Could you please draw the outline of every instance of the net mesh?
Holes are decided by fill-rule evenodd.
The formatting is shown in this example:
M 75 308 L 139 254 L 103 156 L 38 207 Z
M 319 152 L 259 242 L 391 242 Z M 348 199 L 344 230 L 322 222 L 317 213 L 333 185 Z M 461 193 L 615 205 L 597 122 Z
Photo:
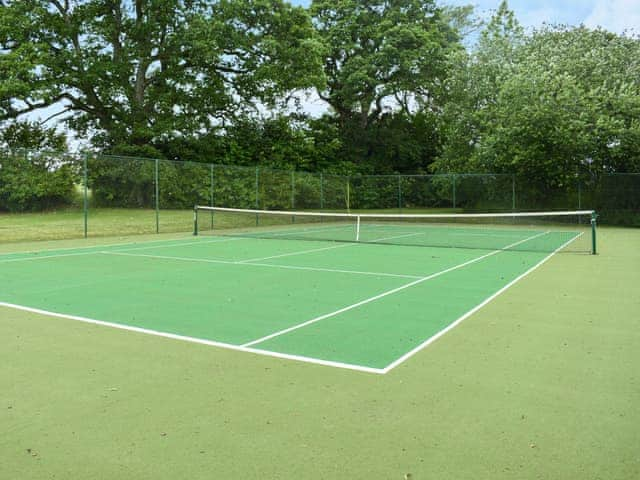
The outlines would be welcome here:
M 399 245 L 544 252 L 564 251 L 591 252 L 593 247 L 592 211 L 495 214 L 357 214 L 314 212 L 270 211 L 199 207 L 195 207 L 195 233 L 273 239 L 375 243 Z

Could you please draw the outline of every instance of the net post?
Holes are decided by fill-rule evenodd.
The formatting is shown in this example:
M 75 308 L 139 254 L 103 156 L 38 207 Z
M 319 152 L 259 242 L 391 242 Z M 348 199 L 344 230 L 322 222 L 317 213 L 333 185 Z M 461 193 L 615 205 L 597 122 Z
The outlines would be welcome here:
M 294 210 L 295 208 L 295 171 L 292 170 L 291 173 L 291 209 Z
M 88 158 L 89 154 L 85 153 L 83 156 L 83 210 L 84 234 L 85 240 L 88 236 Z
M 155 206 L 156 228 L 156 233 L 159 234 L 159 159 L 155 159 L 155 170 L 154 174 L 155 192 Z
M 594 210 L 591 214 L 591 219 L 592 241 L 592 255 L 596 255 L 597 253 L 596 231 L 597 215 L 595 211 Z
M 198 235 L 198 205 L 194 206 L 194 226 L 193 235 L 196 236 Z
M 360 215 L 357 215 L 356 218 L 356 241 L 359 242 L 360 240 Z

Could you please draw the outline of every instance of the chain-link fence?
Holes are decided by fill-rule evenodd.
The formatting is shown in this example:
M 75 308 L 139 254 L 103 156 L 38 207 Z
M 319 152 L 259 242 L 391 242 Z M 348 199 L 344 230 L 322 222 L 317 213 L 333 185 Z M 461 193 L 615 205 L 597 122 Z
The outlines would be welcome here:
M 486 212 L 594 209 L 598 211 L 601 223 L 640 226 L 640 174 L 606 174 L 578 177 L 564 185 L 540 186 L 514 175 L 469 174 L 346 176 L 265 168 L 99 155 L 66 154 L 26 151 L 0 151 L 0 242 L 167 232 L 188 232 L 192 227 L 192 209 L 195 204 L 242 208 L 339 211 L 362 210 L 398 212 L 409 211 Z

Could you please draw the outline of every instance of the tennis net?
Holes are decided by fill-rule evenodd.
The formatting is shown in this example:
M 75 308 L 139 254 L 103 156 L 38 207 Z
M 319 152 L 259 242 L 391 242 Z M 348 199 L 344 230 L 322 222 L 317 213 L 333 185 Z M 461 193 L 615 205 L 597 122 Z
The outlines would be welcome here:
M 276 211 L 197 206 L 194 209 L 194 235 L 206 234 L 275 239 L 375 243 L 414 246 L 422 246 L 546 252 L 566 251 L 596 253 L 596 213 L 589 210 L 584 211 L 468 214 L 398 214 L 342 213 L 291 211 Z

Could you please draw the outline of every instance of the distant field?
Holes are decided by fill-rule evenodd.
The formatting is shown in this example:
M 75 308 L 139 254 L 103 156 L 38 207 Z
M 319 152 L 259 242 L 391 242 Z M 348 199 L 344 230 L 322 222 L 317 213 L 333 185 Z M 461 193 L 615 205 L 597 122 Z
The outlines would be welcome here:
M 43 213 L 0 214 L 0 242 L 6 242 L 48 240 L 80 238 L 84 235 L 84 217 L 81 209 L 66 209 Z M 156 211 L 151 209 L 119 209 L 101 208 L 99 209 L 90 209 L 88 216 L 88 226 L 89 236 L 96 237 L 156 233 Z M 159 218 L 160 231 L 165 233 L 182 231 L 187 232 L 192 229 L 193 219 L 193 212 L 189 210 L 161 210 Z

